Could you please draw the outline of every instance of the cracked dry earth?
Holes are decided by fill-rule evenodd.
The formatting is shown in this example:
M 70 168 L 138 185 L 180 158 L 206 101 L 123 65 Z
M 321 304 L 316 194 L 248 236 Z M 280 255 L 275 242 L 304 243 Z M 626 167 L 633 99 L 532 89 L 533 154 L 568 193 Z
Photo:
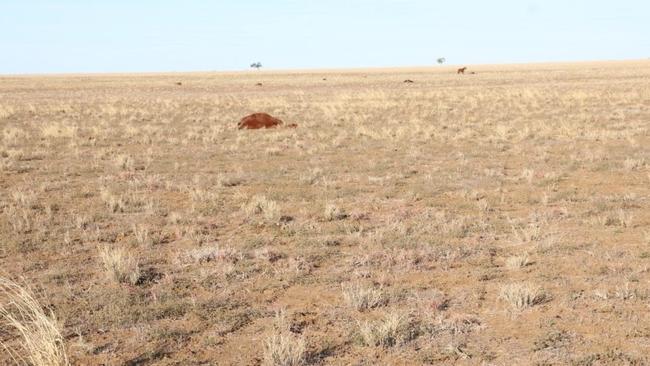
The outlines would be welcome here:
M 33 289 L 42 307 L 55 315 L 72 365 L 344 365 L 459 364 L 476 365 L 571 364 L 576 365 L 647 364 L 650 344 L 650 201 L 650 61 L 633 62 L 476 66 L 471 75 L 457 75 L 454 68 L 390 69 L 326 71 L 0 77 L 0 274 Z M 238 131 L 241 116 L 264 111 L 299 128 Z M 19 351 L 21 340 L 13 329 L 1 324 L 0 342 Z M 0 353 L 0 364 L 10 362 L 9 355 Z

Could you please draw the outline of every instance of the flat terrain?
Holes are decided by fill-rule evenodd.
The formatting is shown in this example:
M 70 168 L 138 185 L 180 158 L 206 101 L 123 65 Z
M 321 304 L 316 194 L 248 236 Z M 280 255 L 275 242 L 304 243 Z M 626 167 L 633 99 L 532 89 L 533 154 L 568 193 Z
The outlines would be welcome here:
M 56 315 L 72 365 L 190 365 L 333 364 L 337 365 L 440 364 L 494 365 L 557 364 L 650 364 L 650 61 L 620 62 L 469 67 L 474 75 L 457 75 L 451 67 L 411 69 L 323 71 L 0 77 L 0 274 L 33 289 L 43 307 Z M 252 112 L 267 112 L 299 128 L 249 131 L 236 130 L 238 119 Z M 13 348 L 21 344 L 13 329 L 1 326 L 0 341 Z M 0 364 L 9 362 L 9 355 L 0 353 Z

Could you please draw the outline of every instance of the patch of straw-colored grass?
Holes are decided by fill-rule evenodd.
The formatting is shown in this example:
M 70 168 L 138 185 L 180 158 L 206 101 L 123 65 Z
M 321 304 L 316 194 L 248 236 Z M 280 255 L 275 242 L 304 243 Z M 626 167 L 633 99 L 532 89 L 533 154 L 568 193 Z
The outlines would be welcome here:
M 25 364 L 37 366 L 52 366 L 69 365 L 63 338 L 59 330 L 56 317 L 52 311 L 45 311 L 28 288 L 23 287 L 8 279 L 0 277 L 0 327 L 7 329 L 11 334 L 15 333 L 20 340 L 17 347 L 0 342 L 1 347 L 16 364 Z
M 133 285 L 137 284 L 141 276 L 141 274 L 137 259 L 133 256 L 124 248 L 117 248 L 103 247 L 100 251 L 100 259 L 109 278 L 118 283 L 127 283 Z
M 266 339 L 264 346 L 264 365 L 271 366 L 295 366 L 305 364 L 306 360 L 306 345 L 303 338 L 285 334 L 275 334 Z

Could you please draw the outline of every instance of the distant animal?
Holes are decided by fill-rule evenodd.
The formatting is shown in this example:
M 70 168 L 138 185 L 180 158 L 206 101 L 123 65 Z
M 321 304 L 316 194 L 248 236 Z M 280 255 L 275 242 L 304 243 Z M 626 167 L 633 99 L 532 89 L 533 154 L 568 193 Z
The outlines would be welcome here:
M 406 83 L 414 83 L 414 81 L 409 79 L 407 79 L 402 82 Z
M 462 67 L 464 68 L 460 68 L 457 70 L 457 74 L 464 74 L 466 69 L 468 68 L 466 67 Z
M 182 82 L 176 82 L 176 85 L 181 86 L 182 84 Z
M 261 129 L 274 128 L 282 125 L 283 121 L 270 115 L 266 113 L 256 113 L 243 117 L 238 124 L 238 129 Z
M 473 71 L 469 73 L 473 75 L 477 73 Z
M 261 83 L 257 83 L 254 85 L 259 86 L 263 86 L 263 84 Z
M 327 81 L 327 78 L 324 78 L 321 80 L 326 81 Z

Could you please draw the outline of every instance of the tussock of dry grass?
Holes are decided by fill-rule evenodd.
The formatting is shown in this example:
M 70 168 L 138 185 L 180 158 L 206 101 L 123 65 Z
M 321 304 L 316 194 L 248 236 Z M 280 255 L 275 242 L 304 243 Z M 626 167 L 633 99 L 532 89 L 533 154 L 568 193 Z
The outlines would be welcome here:
M 386 304 L 388 299 L 385 293 L 381 289 L 377 289 L 373 287 L 364 286 L 359 283 L 355 283 L 351 284 L 343 284 L 342 287 L 343 297 L 346 303 L 353 308 L 360 311 L 377 307 Z
M 60 366 L 69 365 L 64 340 L 59 330 L 57 319 L 51 311 L 45 311 L 30 290 L 4 277 L 0 277 L 0 313 L 1 329 L 18 338 L 18 341 L 2 341 L 5 335 L 0 332 L 0 345 L 15 363 L 20 364 L 24 363 L 36 366 Z
M 273 335 L 266 339 L 264 346 L 264 365 L 271 366 L 296 366 L 305 364 L 306 345 L 304 339 L 288 335 L 278 334 L 280 335 Z
M 249 217 L 262 216 L 266 221 L 271 222 L 275 221 L 280 217 L 279 208 L 278 204 L 274 201 L 269 199 L 263 195 L 255 195 L 244 207 L 244 211 Z
M 264 342 L 264 355 L 263 364 L 267 366 L 293 366 L 304 365 L 307 361 L 307 353 L 306 342 L 303 336 L 296 335 L 291 333 L 291 324 L 286 310 L 281 310 L 276 312 L 274 320 L 274 333 L 267 337 Z
M 141 275 L 138 262 L 134 255 L 124 248 L 112 248 L 105 246 L 99 250 L 99 258 L 106 274 L 109 278 L 117 283 L 124 283 L 133 285 L 137 284 L 140 279 Z
M 187 263 L 188 262 L 202 263 L 206 262 L 219 261 L 234 263 L 244 258 L 243 254 L 231 248 L 222 248 L 218 246 L 206 246 L 199 248 L 189 250 L 181 256 L 181 262 Z
M 517 269 L 522 268 L 527 266 L 530 262 L 528 255 L 518 255 L 516 256 L 511 256 L 507 258 L 505 263 L 507 268 L 510 269 Z
M 411 321 L 408 316 L 397 312 L 390 312 L 385 314 L 384 318 L 374 321 L 367 321 L 358 324 L 358 330 L 364 345 L 369 346 L 391 347 L 396 346 L 403 345 L 417 336 L 417 330 L 415 326 Z
M 518 310 L 522 310 L 542 303 L 550 299 L 549 295 L 540 288 L 531 284 L 525 283 L 511 283 L 513 284 L 504 285 L 501 289 L 500 294 L 500 298 L 515 309 Z

